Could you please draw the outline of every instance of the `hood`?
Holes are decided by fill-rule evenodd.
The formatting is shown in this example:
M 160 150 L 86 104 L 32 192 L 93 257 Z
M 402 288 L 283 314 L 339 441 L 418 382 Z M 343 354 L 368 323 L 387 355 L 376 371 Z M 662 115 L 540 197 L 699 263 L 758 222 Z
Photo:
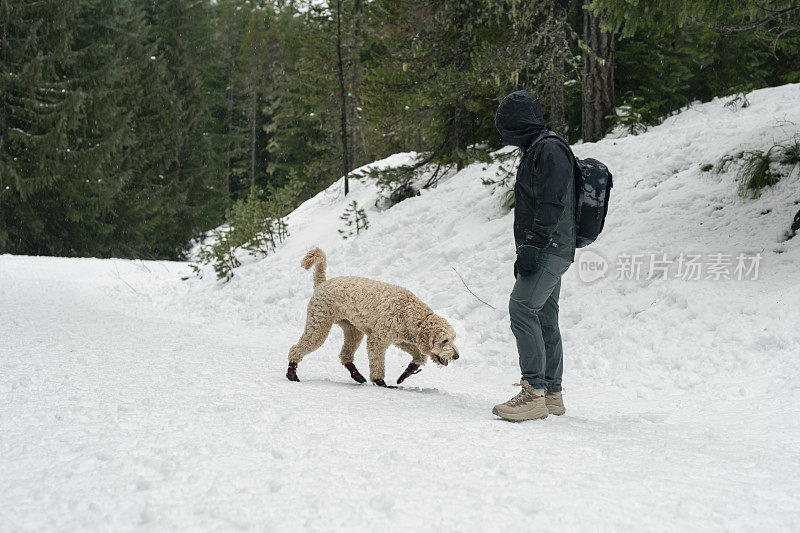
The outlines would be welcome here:
M 529 92 L 523 90 L 508 94 L 499 105 L 496 113 L 495 124 L 502 137 L 503 144 L 526 148 L 538 134 L 545 130 L 545 126 L 541 107 L 537 98 Z

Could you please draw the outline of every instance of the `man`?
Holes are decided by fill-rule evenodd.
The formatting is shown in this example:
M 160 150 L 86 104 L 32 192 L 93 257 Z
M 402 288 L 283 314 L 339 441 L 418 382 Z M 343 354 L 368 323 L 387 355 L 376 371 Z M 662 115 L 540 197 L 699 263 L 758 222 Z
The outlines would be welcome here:
M 518 421 L 544 418 L 551 414 L 560 415 L 565 412 L 561 390 L 563 363 L 562 343 L 558 323 L 558 301 L 562 276 L 574 260 L 576 239 L 574 159 L 564 140 L 550 136 L 539 138 L 546 133 L 542 111 L 537 98 L 527 91 L 517 91 L 506 96 L 498 107 L 495 122 L 505 144 L 516 146 L 522 149 L 523 156 L 516 175 L 515 194 L 514 232 L 517 257 L 514 267 L 516 282 L 510 297 L 509 308 L 512 331 L 516 339 L 522 376 L 520 393 L 507 402 L 494 407 L 493 414 L 508 420 Z

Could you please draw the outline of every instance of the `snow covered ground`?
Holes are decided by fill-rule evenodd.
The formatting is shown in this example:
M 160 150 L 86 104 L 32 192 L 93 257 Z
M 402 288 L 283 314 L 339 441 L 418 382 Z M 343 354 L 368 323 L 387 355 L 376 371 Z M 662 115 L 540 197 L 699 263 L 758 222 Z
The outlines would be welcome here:
M 342 199 L 338 184 L 301 206 L 289 219 L 290 238 L 275 255 L 245 264 L 230 283 L 191 278 L 183 263 L 0 256 L 0 530 L 5 531 L 409 530 L 499 530 L 543 528 L 569 530 L 797 530 L 800 515 L 800 237 L 787 241 L 784 234 L 800 204 L 800 168 L 755 200 L 738 197 L 734 166 L 720 175 L 699 168 L 743 149 L 763 149 L 790 140 L 800 125 L 800 84 L 752 92 L 749 107 L 735 111 L 719 100 L 689 108 L 644 134 L 574 146 L 577 155 L 596 157 L 610 166 L 616 182 L 606 231 L 565 276 L 560 318 L 565 345 L 565 416 L 515 425 L 495 419 L 490 408 L 517 393 L 518 367 L 506 309 L 512 278 L 511 216 L 501 208 L 501 193 L 481 184 L 480 177 L 494 174 L 494 165 L 472 165 L 421 195 L 380 213 L 373 207 L 376 191 L 371 184 L 354 182 L 352 195 Z M 312 276 L 298 266 L 304 252 L 318 244 L 329 254 L 329 275 L 361 275 L 407 286 L 454 325 L 462 358 L 443 369 L 429 364 L 395 391 L 354 384 L 337 360 L 342 335 L 336 327 L 327 344 L 300 363 L 300 384 L 285 380 L 286 354 L 302 330 Z M 353 198 L 369 212 L 370 228 L 356 238 L 341 240 L 339 217 Z M 758 259 L 758 279 L 735 280 L 738 255 Z M 698 253 L 702 280 L 680 275 L 678 260 Z M 395 349 L 387 355 L 388 378 L 395 380 L 409 360 Z M 664 276 L 647 279 L 652 257 L 673 261 Z M 602 278 L 587 283 L 588 264 L 608 267 Z M 457 269 L 474 293 L 494 306 L 493 310 L 469 294 L 453 269 Z M 399 154 L 377 164 L 394 165 L 410 160 L 411 154 Z M 641 276 L 626 267 L 632 257 L 643 261 Z M 364 373 L 368 368 L 362 345 L 355 361 Z

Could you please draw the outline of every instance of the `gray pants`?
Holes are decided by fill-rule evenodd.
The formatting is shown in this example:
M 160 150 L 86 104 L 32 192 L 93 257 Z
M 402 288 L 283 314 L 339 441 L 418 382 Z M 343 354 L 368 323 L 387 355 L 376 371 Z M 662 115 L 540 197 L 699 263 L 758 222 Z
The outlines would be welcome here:
M 568 260 L 548 253 L 541 253 L 537 270 L 530 276 L 518 276 L 509 300 L 509 309 L 512 331 L 516 338 L 522 376 L 534 389 L 546 389 L 550 392 L 561 391 L 563 364 L 562 342 L 558 324 L 558 302 L 562 275 L 566 272 L 572 262 Z

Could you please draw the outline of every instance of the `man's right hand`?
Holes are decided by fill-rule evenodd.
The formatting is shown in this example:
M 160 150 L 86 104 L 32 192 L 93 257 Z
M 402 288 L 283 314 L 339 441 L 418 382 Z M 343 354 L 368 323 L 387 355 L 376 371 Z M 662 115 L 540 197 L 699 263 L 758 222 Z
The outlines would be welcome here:
M 517 259 L 515 263 L 515 269 L 521 276 L 528 276 L 533 274 L 538 267 L 541 250 L 531 245 L 522 245 L 517 248 Z

